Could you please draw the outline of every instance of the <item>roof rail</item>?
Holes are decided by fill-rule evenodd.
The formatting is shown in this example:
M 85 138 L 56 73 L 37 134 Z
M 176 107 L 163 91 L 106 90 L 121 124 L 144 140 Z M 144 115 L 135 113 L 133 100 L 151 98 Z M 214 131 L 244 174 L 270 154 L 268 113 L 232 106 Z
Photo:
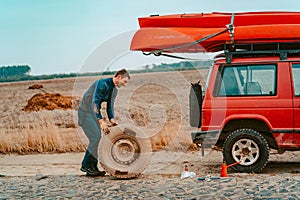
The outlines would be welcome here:
M 224 46 L 224 51 L 226 58 L 226 62 L 231 64 L 233 57 L 245 57 L 261 55 L 269 55 L 278 56 L 279 54 L 280 60 L 286 60 L 289 54 L 290 55 L 300 55 L 300 42 L 290 42 L 288 43 L 264 43 L 242 44 L 234 44 L 236 45 L 226 44 Z

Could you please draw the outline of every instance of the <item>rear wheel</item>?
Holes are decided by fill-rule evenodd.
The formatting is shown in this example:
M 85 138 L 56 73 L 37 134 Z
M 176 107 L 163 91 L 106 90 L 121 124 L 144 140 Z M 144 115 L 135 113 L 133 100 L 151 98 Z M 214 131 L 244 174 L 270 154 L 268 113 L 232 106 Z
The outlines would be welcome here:
M 239 164 L 231 167 L 234 170 L 240 172 L 258 172 L 262 170 L 268 162 L 269 156 L 269 147 L 267 142 L 263 136 L 258 132 L 252 129 L 239 129 L 230 134 L 226 139 L 223 146 L 223 155 L 226 162 L 228 164 L 239 162 Z
M 119 127 L 115 127 L 111 129 L 109 134 L 103 136 L 100 143 L 99 150 L 99 159 L 100 163 L 106 172 L 112 176 L 123 179 L 127 179 L 136 177 L 140 175 L 148 165 L 151 158 L 151 144 L 149 139 L 140 135 L 129 129 L 125 129 L 123 132 Z

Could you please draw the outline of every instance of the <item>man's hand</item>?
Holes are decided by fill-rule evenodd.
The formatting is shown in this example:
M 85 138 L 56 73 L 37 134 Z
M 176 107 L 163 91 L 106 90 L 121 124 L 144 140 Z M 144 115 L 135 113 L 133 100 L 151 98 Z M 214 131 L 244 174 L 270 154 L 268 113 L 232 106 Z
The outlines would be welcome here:
M 108 125 L 106 124 L 104 120 L 100 119 L 102 120 L 99 120 L 99 123 L 102 130 L 105 134 L 109 134 L 110 132 Z
M 110 119 L 111 126 L 113 127 L 118 125 L 118 124 L 114 119 L 113 117 L 112 119 Z
M 101 126 L 102 131 L 106 134 L 109 134 L 110 132 L 108 125 L 104 122 L 103 122 Z

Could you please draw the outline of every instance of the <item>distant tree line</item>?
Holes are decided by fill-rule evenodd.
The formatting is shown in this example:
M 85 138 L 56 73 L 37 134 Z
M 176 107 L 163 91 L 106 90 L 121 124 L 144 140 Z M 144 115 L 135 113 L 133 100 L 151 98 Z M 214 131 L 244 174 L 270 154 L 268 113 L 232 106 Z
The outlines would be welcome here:
M 1 78 L 5 77 L 20 76 L 24 76 L 29 75 L 29 74 L 31 70 L 31 68 L 27 65 L 14 65 L 12 66 L 4 66 L 0 67 L 0 74 Z
M 69 78 L 83 76 L 93 76 L 112 75 L 116 73 L 115 71 L 94 72 L 84 73 L 77 73 L 61 74 L 41 75 L 37 75 L 33 76 L 29 75 L 31 68 L 27 65 L 15 65 L 13 66 L 6 66 L 0 67 L 0 78 L 1 76 L 0 82 L 12 82 L 16 81 L 37 80 L 42 80 L 62 78 Z M 209 60 L 207 61 L 185 61 L 177 63 L 167 63 L 169 64 L 163 63 L 159 64 L 147 65 L 143 66 L 140 70 L 129 70 L 130 73 L 144 73 L 155 72 L 178 71 L 188 70 L 203 69 L 207 69 L 213 62 Z
M 159 65 L 154 65 L 153 68 L 156 69 L 162 69 L 166 68 L 168 69 L 185 70 L 189 70 L 202 68 L 206 68 L 210 66 L 212 62 L 210 60 L 208 61 L 184 61 L 176 63 L 171 63 L 165 64 L 163 63 Z

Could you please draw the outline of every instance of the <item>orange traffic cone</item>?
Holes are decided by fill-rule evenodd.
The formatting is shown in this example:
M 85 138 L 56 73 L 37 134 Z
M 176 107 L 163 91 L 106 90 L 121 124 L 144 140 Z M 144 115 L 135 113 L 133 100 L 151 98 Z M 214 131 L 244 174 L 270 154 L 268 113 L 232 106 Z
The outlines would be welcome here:
M 227 167 L 228 168 L 235 165 L 240 163 L 241 162 L 238 162 L 231 164 L 227 166 L 224 162 L 222 165 L 220 171 L 220 177 L 228 177 L 227 171 Z
M 224 163 L 223 163 L 220 170 L 220 177 L 228 177 L 227 170 L 227 165 Z

